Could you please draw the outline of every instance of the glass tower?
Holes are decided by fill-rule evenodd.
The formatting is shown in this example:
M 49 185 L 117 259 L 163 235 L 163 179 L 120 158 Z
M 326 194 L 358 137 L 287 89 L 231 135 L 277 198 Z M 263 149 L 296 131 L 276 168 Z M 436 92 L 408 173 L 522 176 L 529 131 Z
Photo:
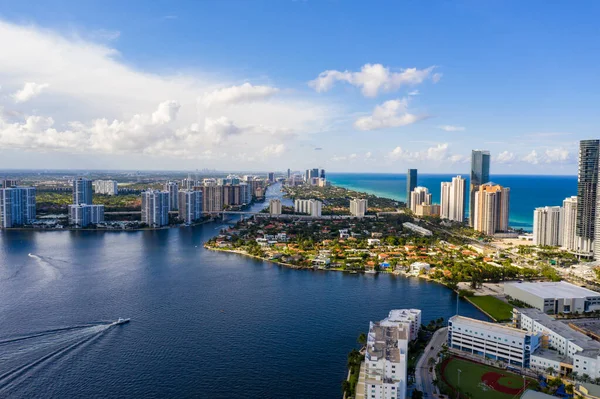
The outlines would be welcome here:
M 474 226 L 473 221 L 475 198 L 475 193 L 480 185 L 489 182 L 490 158 L 490 152 L 486 150 L 472 150 L 470 181 L 469 224 L 472 228 Z
M 408 169 L 407 176 L 407 180 L 406 205 L 410 210 L 411 205 L 410 203 L 411 193 L 417 186 L 417 169 Z

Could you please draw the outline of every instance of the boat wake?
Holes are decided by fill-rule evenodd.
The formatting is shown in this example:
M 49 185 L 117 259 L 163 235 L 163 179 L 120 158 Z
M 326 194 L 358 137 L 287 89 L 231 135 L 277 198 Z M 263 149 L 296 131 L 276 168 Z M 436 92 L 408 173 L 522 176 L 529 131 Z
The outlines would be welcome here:
M 28 256 L 33 259 L 37 261 L 38 264 L 42 269 L 45 275 L 50 279 L 55 279 L 60 278 L 61 274 L 60 269 L 50 262 L 46 257 L 30 253 L 29 252 Z
M 2 397 L 26 379 L 31 378 L 31 374 L 37 370 L 48 366 L 74 351 L 90 344 L 116 325 L 115 322 L 89 325 L 78 325 L 35 332 L 29 334 L 8 338 L 0 339 L 0 397 Z

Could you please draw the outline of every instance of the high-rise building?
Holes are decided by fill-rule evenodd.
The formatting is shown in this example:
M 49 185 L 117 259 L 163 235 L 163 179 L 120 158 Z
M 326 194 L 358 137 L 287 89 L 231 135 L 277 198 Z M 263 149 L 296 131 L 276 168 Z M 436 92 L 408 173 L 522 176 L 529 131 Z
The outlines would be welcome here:
M 322 202 L 318 200 L 312 199 L 306 200 L 296 199 L 294 202 L 294 213 L 300 213 L 307 214 L 314 217 L 320 217 L 322 210 Z
M 577 245 L 576 231 L 577 221 L 577 208 L 578 196 L 567 197 L 563 202 L 563 210 L 560 230 L 562 234 L 561 244 L 563 248 L 569 251 L 577 251 Z
M 117 181 L 111 180 L 96 180 L 93 182 L 94 186 L 94 190 L 96 194 L 101 194 L 113 196 L 118 194 L 118 185 Z
M 509 213 L 510 189 L 493 183 L 488 182 L 479 186 L 475 192 L 474 199 L 474 213 L 473 217 L 474 229 L 488 235 L 492 235 L 497 232 L 508 232 Z
M 275 216 L 280 215 L 281 215 L 282 211 L 282 205 L 280 200 L 278 199 L 271 199 L 269 204 L 269 208 L 270 214 Z
M 18 180 L 14 179 L 3 179 L 1 180 L 0 181 L 0 188 L 9 188 L 18 186 Z
M 167 182 L 164 186 L 164 191 L 170 192 L 169 193 L 169 208 L 171 211 L 175 211 L 179 209 L 179 188 L 177 182 Z
M 594 245 L 596 231 L 596 226 L 600 221 L 596 219 L 598 214 L 596 211 L 598 204 L 598 187 L 600 144 L 600 140 L 580 140 L 579 155 L 577 205 L 577 218 L 576 231 L 578 252 L 586 255 L 594 253 L 596 257 L 600 256 L 600 240 L 598 248 Z
M 354 199 L 350 200 L 350 212 L 353 216 L 358 217 L 364 217 L 367 211 L 368 205 L 368 200 L 366 199 Z
M 275 182 L 274 172 L 273 174 L 273 172 L 269 172 L 268 175 L 268 181 L 272 183 Z
M 169 191 L 161 191 L 149 190 L 142 193 L 142 208 L 141 212 L 142 218 L 142 222 L 153 228 L 165 226 L 169 224 Z
M 561 220 L 562 208 L 559 206 L 543 207 L 534 209 L 533 240 L 534 245 L 546 246 L 556 246 L 561 245 L 562 241 L 561 226 Z
M 417 186 L 410 194 L 410 209 L 415 214 L 417 205 L 430 205 L 432 202 L 432 196 L 426 187 Z
M 325 171 L 326 170 L 322 169 L 320 171 L 320 176 L 318 176 L 322 179 L 325 179 L 326 178 Z
M 88 179 L 83 178 L 79 178 L 73 181 L 73 205 L 86 204 L 90 205 L 93 203 L 92 198 L 93 193 L 92 190 L 92 181 Z
M 178 200 L 179 208 L 178 210 L 180 219 L 181 219 L 187 224 L 191 224 L 197 221 L 202 218 L 202 206 L 203 202 L 202 197 L 202 191 L 186 190 L 180 190 L 178 193 Z
M 287 171 L 287 179 L 290 179 L 291 175 L 291 169 L 288 168 Z
M 224 203 L 223 198 L 223 187 L 215 185 L 206 185 L 201 187 L 202 192 L 203 206 L 203 212 L 207 213 L 222 212 Z
M 471 165 L 469 200 L 469 225 L 474 228 L 474 217 L 475 193 L 478 187 L 483 184 L 489 182 L 490 158 L 490 152 L 486 150 L 472 150 Z
M 0 189 L 0 228 L 10 228 L 30 224 L 36 220 L 36 189 L 33 187 L 8 187 Z
M 440 218 L 460 222 L 464 222 L 464 217 L 466 202 L 465 204 L 466 196 L 466 180 L 460 176 L 457 176 L 453 178 L 451 182 L 442 182 L 441 185 Z
M 104 205 L 96 205 L 81 204 L 77 205 L 69 205 L 69 223 L 76 227 L 86 227 L 92 224 L 97 224 L 104 221 Z
M 378 399 L 406 399 L 407 381 L 408 345 L 410 338 L 410 324 L 402 322 L 395 322 L 385 319 L 379 322 L 371 322 L 368 332 L 364 366 L 365 370 L 364 397 Z
M 417 187 L 418 180 L 417 169 L 408 169 L 407 176 L 406 200 L 406 207 L 412 210 L 411 205 L 411 194 L 413 190 Z

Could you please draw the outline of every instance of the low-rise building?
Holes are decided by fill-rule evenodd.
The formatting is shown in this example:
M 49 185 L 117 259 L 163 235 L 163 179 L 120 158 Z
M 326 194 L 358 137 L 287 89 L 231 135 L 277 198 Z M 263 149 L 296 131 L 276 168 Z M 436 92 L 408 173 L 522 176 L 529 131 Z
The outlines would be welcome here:
M 429 264 L 425 262 L 415 262 L 410 265 L 410 273 L 414 275 L 419 275 L 423 271 L 428 273 L 430 270 L 430 264 Z
M 563 313 L 588 312 L 600 310 L 600 293 L 562 281 L 558 282 L 536 282 L 508 283 L 504 284 L 504 293 L 546 313 L 554 314 Z
M 406 222 L 402 224 L 403 228 L 405 228 L 421 235 L 426 236 L 431 236 L 432 232 L 431 231 L 420 226 L 409 222 Z

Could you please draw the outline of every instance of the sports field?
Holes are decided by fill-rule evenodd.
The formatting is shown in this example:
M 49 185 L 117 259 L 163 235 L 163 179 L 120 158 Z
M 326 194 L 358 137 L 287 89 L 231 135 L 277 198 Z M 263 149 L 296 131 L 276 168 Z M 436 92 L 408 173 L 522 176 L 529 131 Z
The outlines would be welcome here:
M 497 321 L 507 321 L 512 319 L 512 314 L 513 306 L 510 305 L 500 300 L 495 297 L 487 295 L 488 296 L 474 296 L 468 297 L 468 300 L 472 302 Z
M 518 375 L 499 369 L 457 358 L 451 358 L 442 363 L 442 376 L 445 383 L 454 389 L 458 387 L 458 374 L 460 369 L 460 384 L 459 389 L 462 395 L 467 395 L 474 399 L 511 399 L 523 393 L 523 380 L 522 376 Z

